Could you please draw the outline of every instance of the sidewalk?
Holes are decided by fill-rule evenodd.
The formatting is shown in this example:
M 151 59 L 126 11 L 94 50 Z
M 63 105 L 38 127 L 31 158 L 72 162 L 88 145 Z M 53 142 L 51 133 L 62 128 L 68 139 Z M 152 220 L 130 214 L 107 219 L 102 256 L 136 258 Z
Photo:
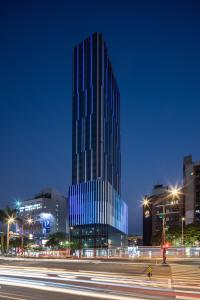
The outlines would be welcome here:
M 61 262 L 82 263 L 113 263 L 134 264 L 144 264 L 148 263 L 156 265 L 162 265 L 162 258 L 154 258 L 150 259 L 144 258 L 124 258 L 118 257 L 100 258 L 102 257 L 96 258 L 55 258 L 49 257 L 51 258 L 43 257 L 10 257 L 0 256 L 0 260 L 11 261 L 38 261 Z M 176 257 L 172 258 L 167 258 L 167 263 L 169 264 L 179 262 L 200 262 L 200 258 L 179 258 Z

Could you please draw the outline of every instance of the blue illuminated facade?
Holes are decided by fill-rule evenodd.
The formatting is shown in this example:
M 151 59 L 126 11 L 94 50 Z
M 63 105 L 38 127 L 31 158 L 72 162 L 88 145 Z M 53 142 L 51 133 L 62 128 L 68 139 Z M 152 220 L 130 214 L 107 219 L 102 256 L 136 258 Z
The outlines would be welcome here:
M 85 236 L 82 233 L 82 229 L 93 228 L 95 232 L 104 231 L 108 232 L 107 240 L 110 234 L 114 236 L 118 235 L 125 236 L 128 231 L 127 225 L 128 221 L 127 210 L 127 206 L 121 198 L 121 159 L 120 136 L 120 94 L 118 86 L 114 76 L 105 41 L 100 33 L 95 33 L 74 47 L 73 58 L 73 106 L 72 129 L 72 185 L 69 191 L 69 201 L 70 207 L 69 218 L 70 226 L 73 227 L 72 236 L 75 232 L 76 238 L 85 240 Z M 94 240 L 95 236 L 93 231 L 92 236 L 93 243 L 91 247 L 95 247 L 96 243 Z M 108 246 L 108 241 L 103 244 Z
M 70 226 L 93 224 L 104 224 L 112 226 L 122 232 L 127 233 L 128 230 L 127 225 L 127 206 L 121 199 L 119 195 L 108 181 L 106 182 L 102 180 L 96 180 L 71 186 L 69 191 L 70 195 Z

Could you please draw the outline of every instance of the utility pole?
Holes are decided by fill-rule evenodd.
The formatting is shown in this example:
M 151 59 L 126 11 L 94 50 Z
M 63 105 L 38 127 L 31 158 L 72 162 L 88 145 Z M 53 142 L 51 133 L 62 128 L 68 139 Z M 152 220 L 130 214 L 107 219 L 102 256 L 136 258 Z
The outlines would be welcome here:
M 182 217 L 182 248 L 184 245 L 184 223 L 185 219 L 186 218 Z
M 21 231 L 22 231 L 21 234 L 21 243 L 22 257 L 24 253 L 24 227 L 22 222 Z
M 10 236 L 9 235 L 10 227 L 10 223 L 8 219 L 7 226 L 7 243 L 6 252 L 8 255 L 9 247 L 9 242 Z
M 163 223 L 162 236 L 162 240 L 163 256 L 163 264 L 166 264 L 166 246 L 165 248 L 166 240 L 166 212 L 165 205 L 163 205 L 163 221 L 162 225 Z

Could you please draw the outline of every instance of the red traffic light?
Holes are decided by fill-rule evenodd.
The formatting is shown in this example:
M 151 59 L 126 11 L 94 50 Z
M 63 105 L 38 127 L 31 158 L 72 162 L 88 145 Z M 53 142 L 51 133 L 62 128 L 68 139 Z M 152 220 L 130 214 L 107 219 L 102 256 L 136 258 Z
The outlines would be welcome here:
M 165 243 L 163 246 L 163 248 L 168 249 L 169 247 L 169 243 Z

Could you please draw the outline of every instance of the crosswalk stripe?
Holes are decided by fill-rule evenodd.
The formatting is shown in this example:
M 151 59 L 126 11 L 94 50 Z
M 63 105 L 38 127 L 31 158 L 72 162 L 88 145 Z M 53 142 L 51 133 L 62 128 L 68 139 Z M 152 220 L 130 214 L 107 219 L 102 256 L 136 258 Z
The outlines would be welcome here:
M 176 294 L 176 299 L 191 300 L 195 300 L 200 298 L 200 269 L 198 265 L 194 266 L 180 265 L 173 265 L 171 266 L 171 270 L 173 285 L 173 289 Z

